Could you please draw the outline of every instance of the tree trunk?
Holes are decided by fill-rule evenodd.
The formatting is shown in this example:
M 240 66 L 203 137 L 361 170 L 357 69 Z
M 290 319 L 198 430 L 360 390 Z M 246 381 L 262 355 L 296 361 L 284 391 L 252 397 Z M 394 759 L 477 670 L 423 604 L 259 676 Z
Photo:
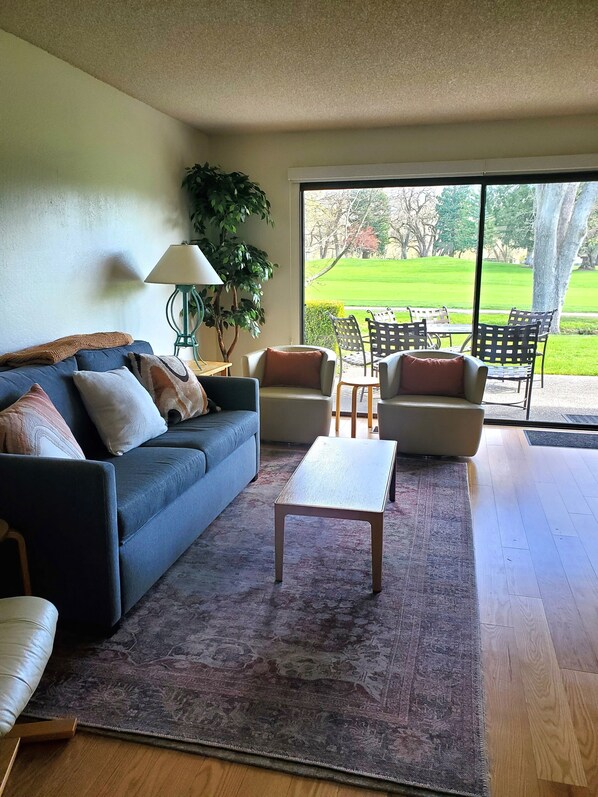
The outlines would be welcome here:
M 574 262 L 587 232 L 587 222 L 598 195 L 598 182 L 587 182 L 582 185 L 574 205 L 569 216 L 567 225 L 561 245 L 557 254 L 556 268 L 557 284 L 557 297 L 558 301 L 556 317 L 556 325 L 560 325 L 560 317 L 570 280 Z
M 536 207 L 533 290 L 532 306 L 534 310 L 547 311 L 556 309 L 552 327 L 553 332 L 560 332 L 560 318 L 575 259 L 586 235 L 588 219 L 598 195 L 598 182 L 587 182 L 582 185 L 578 193 L 579 184 L 539 184 L 536 188 Z
M 407 234 L 406 236 L 402 237 L 400 242 L 401 246 L 401 259 L 405 260 L 408 259 L 410 239 L 410 236 Z
M 556 270 L 557 237 L 561 208 L 563 203 L 565 191 L 565 184 L 556 183 L 552 184 L 538 184 L 536 188 L 536 206 L 533 293 L 532 298 L 532 310 L 547 311 L 557 307 Z

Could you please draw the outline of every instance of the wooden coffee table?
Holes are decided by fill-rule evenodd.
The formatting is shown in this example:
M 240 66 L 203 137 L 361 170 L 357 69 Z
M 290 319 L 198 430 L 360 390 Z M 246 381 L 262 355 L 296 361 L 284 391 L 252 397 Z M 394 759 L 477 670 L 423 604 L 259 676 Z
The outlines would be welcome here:
M 367 521 L 371 527 L 372 571 L 372 592 L 380 592 L 382 584 L 383 523 L 386 500 L 395 501 L 396 457 L 397 445 L 395 441 L 345 438 L 318 437 L 278 497 L 275 503 L 275 581 L 282 581 L 285 519 L 287 515 L 327 517 Z

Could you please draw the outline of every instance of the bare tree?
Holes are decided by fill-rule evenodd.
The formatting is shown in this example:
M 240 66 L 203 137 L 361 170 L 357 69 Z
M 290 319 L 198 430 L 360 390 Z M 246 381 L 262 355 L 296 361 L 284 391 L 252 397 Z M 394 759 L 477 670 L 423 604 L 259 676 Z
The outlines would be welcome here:
M 305 193 L 305 234 L 306 250 L 311 251 L 317 251 L 320 259 L 326 259 L 331 249 L 338 255 L 339 241 L 339 228 L 342 228 L 350 208 L 350 198 L 347 191 L 317 191 Z
M 390 210 L 390 238 L 399 244 L 401 251 L 401 259 L 407 259 L 410 246 L 414 249 L 419 257 L 427 257 L 432 253 L 436 237 L 436 224 L 437 220 L 436 203 L 437 198 L 434 188 L 427 187 L 404 187 L 388 189 Z
M 574 263 L 587 232 L 587 224 L 598 195 L 598 181 L 581 183 L 560 183 L 538 184 L 536 188 L 536 202 L 533 292 L 532 305 L 535 310 L 557 310 L 554 317 L 552 331 L 558 332 L 560 328 L 560 318 Z
M 310 284 L 329 272 L 352 248 L 364 229 L 368 224 L 369 214 L 374 195 L 374 189 L 359 189 L 357 190 L 342 190 L 326 192 L 314 192 L 315 196 L 309 198 L 309 206 L 306 201 L 306 230 L 308 236 L 313 236 L 313 240 L 318 242 L 321 251 L 327 251 L 332 246 L 335 254 L 328 263 L 314 275 L 306 279 L 306 284 Z

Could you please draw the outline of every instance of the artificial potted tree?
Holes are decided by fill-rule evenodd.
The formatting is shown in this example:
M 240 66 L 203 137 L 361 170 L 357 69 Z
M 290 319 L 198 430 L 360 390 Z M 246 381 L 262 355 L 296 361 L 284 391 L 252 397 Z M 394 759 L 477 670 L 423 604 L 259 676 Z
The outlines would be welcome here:
M 205 307 L 204 323 L 207 327 L 215 328 L 219 347 L 223 360 L 228 361 L 238 341 L 240 330 L 244 329 L 256 338 L 265 319 L 262 303 L 262 283 L 271 278 L 277 265 L 269 261 L 267 253 L 241 239 L 237 234 L 238 226 L 254 215 L 271 224 L 270 204 L 263 190 L 245 174 L 240 172 L 227 173 L 206 163 L 188 167 L 182 185 L 188 192 L 190 203 L 190 214 L 195 236 L 190 242 L 199 246 L 223 281 L 222 285 L 205 287 L 200 291 Z

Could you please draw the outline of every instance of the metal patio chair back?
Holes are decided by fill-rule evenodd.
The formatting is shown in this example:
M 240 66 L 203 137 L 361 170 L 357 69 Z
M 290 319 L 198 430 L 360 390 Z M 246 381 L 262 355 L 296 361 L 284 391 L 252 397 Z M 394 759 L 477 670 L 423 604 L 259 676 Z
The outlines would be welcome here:
M 422 349 L 426 349 L 428 339 L 425 320 L 416 322 L 398 323 L 386 323 L 374 321 L 366 318 L 368 324 L 369 340 L 374 370 L 377 360 L 399 351 Z
M 508 325 L 523 325 L 532 324 L 537 322 L 540 324 L 538 338 L 538 348 L 536 356 L 541 358 L 541 387 L 544 388 L 544 370 L 545 356 L 549 334 L 553 318 L 556 312 L 556 309 L 548 311 L 540 311 L 524 310 L 512 308 L 509 315 Z
M 372 320 L 383 323 L 396 323 L 396 318 L 394 310 L 390 307 L 386 307 L 388 308 L 375 310 L 369 309 L 366 311 L 372 316 Z
M 521 403 L 528 420 L 530 411 L 535 362 L 537 351 L 540 323 L 536 322 L 532 324 L 518 325 L 492 325 L 479 323 L 476 330 L 474 350 L 476 357 L 488 366 L 487 380 L 513 381 L 518 383 L 518 393 L 523 383 L 525 386 L 522 402 L 511 402 L 511 405 Z
M 369 353 L 366 351 L 362 334 L 356 318 L 353 314 L 346 317 L 337 317 L 329 313 L 328 314 L 332 324 L 337 344 L 339 354 L 340 370 L 340 377 L 342 380 L 343 368 L 343 364 L 358 366 L 363 368 L 363 374 L 366 375 L 368 363 L 371 365 Z
M 450 324 L 450 318 L 449 312 L 446 306 L 434 308 L 415 307 L 407 306 L 411 321 L 417 321 L 424 320 L 429 324 L 437 323 L 442 324 Z M 429 343 L 432 348 L 441 348 L 441 339 L 448 339 L 449 346 L 453 345 L 451 333 L 444 333 L 428 332 Z

